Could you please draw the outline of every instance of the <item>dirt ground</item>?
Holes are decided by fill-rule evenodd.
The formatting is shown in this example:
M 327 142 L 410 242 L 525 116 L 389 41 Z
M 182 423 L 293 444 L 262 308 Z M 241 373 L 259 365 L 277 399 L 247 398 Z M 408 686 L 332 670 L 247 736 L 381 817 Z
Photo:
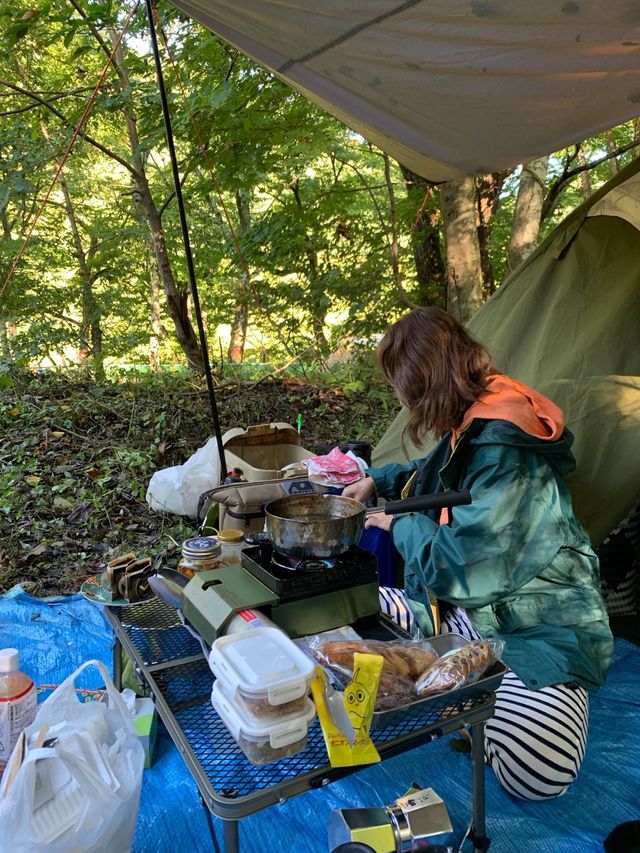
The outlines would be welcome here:
M 177 563 L 180 542 L 196 532 L 191 519 L 152 512 L 144 500 L 149 480 L 156 469 L 182 463 L 214 433 L 205 384 L 191 378 L 168 376 L 101 385 L 63 377 L 15 373 L 3 374 L 0 386 L 0 592 L 20 583 L 35 596 L 76 593 L 85 577 L 103 570 L 108 559 L 127 550 L 169 565 Z M 338 444 L 351 439 L 379 439 L 399 408 L 388 388 L 376 381 L 361 387 L 329 387 L 313 382 L 270 379 L 255 383 L 226 383 L 216 390 L 221 429 L 280 420 L 296 425 L 298 415 L 302 417 L 301 437 L 303 446 L 315 452 L 321 443 Z

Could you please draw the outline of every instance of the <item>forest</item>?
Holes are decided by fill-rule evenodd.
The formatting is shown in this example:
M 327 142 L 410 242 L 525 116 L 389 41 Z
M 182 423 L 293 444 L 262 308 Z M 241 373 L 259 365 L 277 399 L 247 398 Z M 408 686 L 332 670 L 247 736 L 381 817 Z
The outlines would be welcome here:
M 160 41 L 196 273 L 212 358 L 218 370 L 245 362 L 280 365 L 295 359 L 318 364 L 349 341 L 369 340 L 404 310 L 419 304 L 438 304 L 465 321 L 556 223 L 635 155 L 638 127 L 634 121 L 514 170 L 433 185 L 396 162 L 167 4 L 159 7 Z M 50 0 L 36 7 L 28 3 L 2 4 L 0 206 L 2 228 L 0 333 L 3 360 L 32 368 L 82 368 L 97 380 L 128 365 L 202 368 L 157 87 L 143 9 L 131 15 L 125 35 L 114 52 L 132 6 L 107 2 Z M 75 130 L 94 94 L 87 118 L 56 181 L 51 185 Z
M 47 0 L 0 3 L 0 358 L 1 506 L 0 587 L 26 578 L 39 591 L 71 591 L 79 573 L 96 569 L 105 552 L 132 544 L 143 528 L 149 542 L 173 548 L 166 532 L 179 522 L 154 519 L 144 505 L 145 486 L 154 469 L 184 460 L 211 432 L 202 380 L 203 364 L 144 8 L 105 0 Z M 165 2 L 157 6 L 157 26 L 201 306 L 216 386 L 221 396 L 223 427 L 302 416 L 305 443 L 365 436 L 377 440 L 398 407 L 374 370 L 370 351 L 388 323 L 416 305 L 437 305 L 465 322 L 559 221 L 637 155 L 640 127 L 636 120 L 508 171 L 434 184 L 403 166 Z M 67 569 L 44 581 L 40 569 L 53 558 Z

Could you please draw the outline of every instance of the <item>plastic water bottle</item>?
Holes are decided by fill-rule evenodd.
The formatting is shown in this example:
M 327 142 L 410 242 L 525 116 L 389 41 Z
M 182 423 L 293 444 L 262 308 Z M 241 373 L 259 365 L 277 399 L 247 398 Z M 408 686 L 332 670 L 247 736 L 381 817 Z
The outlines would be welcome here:
M 36 714 L 37 695 L 34 683 L 28 676 L 19 670 L 19 653 L 17 649 L 7 648 L 0 651 L 0 779 L 16 743 L 23 729 L 32 723 Z

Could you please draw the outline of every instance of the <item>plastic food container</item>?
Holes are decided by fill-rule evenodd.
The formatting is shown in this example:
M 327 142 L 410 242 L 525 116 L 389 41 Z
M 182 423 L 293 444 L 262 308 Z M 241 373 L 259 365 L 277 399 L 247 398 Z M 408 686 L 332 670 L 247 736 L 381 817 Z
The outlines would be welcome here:
M 220 637 L 214 642 L 209 658 L 209 664 L 216 677 L 224 681 L 228 696 L 257 723 L 263 723 L 266 717 L 277 721 L 281 718 L 303 713 L 307 705 L 307 697 L 314 672 L 314 663 L 279 629 L 272 627 L 260 627 L 241 633 Z
M 255 722 L 238 707 L 233 704 L 225 694 L 219 681 L 215 681 L 211 696 L 212 704 L 232 736 L 249 761 L 256 766 L 275 762 L 303 751 L 306 747 L 309 726 L 315 715 L 315 708 L 310 700 L 305 698 L 304 712 L 271 724 L 259 723 Z

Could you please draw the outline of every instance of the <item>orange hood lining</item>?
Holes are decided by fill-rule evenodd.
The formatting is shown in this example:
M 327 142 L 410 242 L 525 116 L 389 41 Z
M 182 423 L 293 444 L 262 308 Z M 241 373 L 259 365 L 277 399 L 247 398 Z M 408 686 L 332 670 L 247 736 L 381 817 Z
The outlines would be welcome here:
M 564 427 L 564 416 L 562 410 L 548 398 L 520 382 L 502 374 L 493 374 L 487 377 L 487 386 L 476 402 L 469 407 L 460 425 L 452 434 L 452 446 L 454 447 L 462 433 L 474 419 L 504 420 L 514 424 L 528 434 L 544 441 L 556 441 L 561 437 Z

